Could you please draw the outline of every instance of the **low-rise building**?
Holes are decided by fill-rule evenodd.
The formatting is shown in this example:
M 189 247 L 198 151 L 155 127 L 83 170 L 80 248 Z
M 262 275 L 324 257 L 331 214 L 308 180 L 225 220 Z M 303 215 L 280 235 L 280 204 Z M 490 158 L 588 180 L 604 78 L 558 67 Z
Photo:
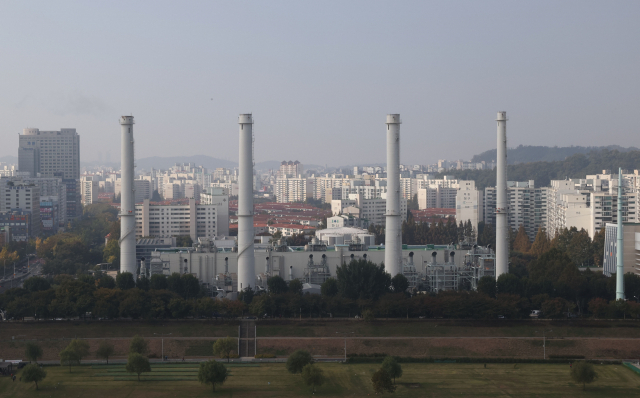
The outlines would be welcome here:
M 368 220 L 370 224 L 379 225 L 386 225 L 386 219 L 385 215 L 386 209 L 386 192 L 384 198 L 368 199 L 364 199 L 363 194 L 350 194 L 348 200 L 332 200 L 332 213 L 334 216 L 342 214 L 347 214 L 358 215 L 360 218 Z M 400 211 L 402 222 L 406 221 L 407 209 L 407 200 L 401 197 L 400 202 Z
M 31 212 L 17 209 L 3 212 L 0 212 L 0 227 L 10 228 L 10 235 L 11 241 L 18 242 L 26 242 L 35 237 L 40 233 L 39 222 L 40 224 L 40 216 L 38 211 L 37 218 L 33 217 Z
M 356 216 L 350 215 L 343 214 L 327 218 L 327 228 L 338 228 L 349 227 L 365 229 L 369 228 L 369 221 Z

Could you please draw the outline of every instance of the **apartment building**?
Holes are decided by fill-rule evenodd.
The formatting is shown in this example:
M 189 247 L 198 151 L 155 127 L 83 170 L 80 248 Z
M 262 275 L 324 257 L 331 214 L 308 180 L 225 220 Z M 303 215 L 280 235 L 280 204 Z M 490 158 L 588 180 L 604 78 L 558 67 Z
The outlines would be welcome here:
M 4 181 L 0 186 L 1 197 L 0 202 L 0 213 L 8 215 L 4 219 L 4 226 L 10 226 L 14 240 L 28 239 L 39 235 L 41 231 L 40 200 L 40 191 L 38 186 L 10 181 Z M 25 229 L 14 229 L 14 227 L 22 227 L 24 225 Z
M 511 229 L 516 231 L 522 224 L 530 240 L 534 240 L 539 228 L 548 228 L 548 209 L 549 187 L 544 187 L 540 188 L 536 187 L 534 180 L 522 182 L 508 181 L 507 186 L 509 202 L 509 207 L 508 222 Z M 496 197 L 496 191 L 495 187 L 487 187 L 484 192 L 483 209 L 484 214 L 483 218 L 486 224 L 495 225 Z
M 133 181 L 134 187 L 134 197 L 135 203 L 142 203 L 146 199 L 151 199 L 153 192 L 151 189 L 152 184 L 150 180 L 146 179 L 137 179 Z M 114 194 L 118 197 L 121 193 L 121 179 L 117 179 L 114 184 Z
M 280 177 L 276 180 L 275 191 L 275 195 L 278 203 L 284 203 L 305 202 L 307 198 L 313 198 L 314 189 L 313 188 L 314 179 L 300 176 L 296 177 L 288 177 Z
M 80 176 L 80 148 L 79 143 L 80 139 L 76 129 L 70 128 L 64 128 L 59 131 L 41 131 L 36 128 L 26 128 L 19 137 L 19 146 L 18 150 L 19 166 L 20 171 L 29 172 L 32 177 L 37 177 L 39 173 L 43 177 L 54 177 L 54 173 L 63 172 L 63 178 L 79 180 Z
M 149 200 L 145 199 L 142 204 L 136 204 L 136 238 L 146 237 L 165 238 L 189 235 L 195 241 L 200 237 L 207 238 L 228 235 L 229 231 L 229 221 L 228 198 L 224 196 L 210 198 L 210 204 L 196 204 L 196 199 L 189 199 L 189 205 L 168 205 L 150 204 Z
M 296 160 L 297 161 L 282 161 L 278 173 L 278 178 L 289 177 L 295 177 L 304 175 L 304 171 L 303 166 L 300 162 Z
M 561 180 L 551 181 L 548 200 L 548 215 L 549 225 L 547 230 L 550 237 L 554 236 L 560 229 L 574 227 L 580 229 L 584 228 L 589 234 L 591 238 L 609 223 L 617 223 L 617 205 L 618 175 L 605 171 L 601 174 L 587 175 L 585 179 Z M 622 197 L 623 207 L 622 211 L 623 222 L 636 223 L 640 221 L 638 202 L 640 198 L 640 191 L 639 187 L 640 177 L 637 169 L 632 173 L 623 173 L 623 193 Z
M 640 223 L 635 223 L 623 222 L 623 269 L 624 274 L 629 273 L 640 275 L 640 267 L 638 263 L 640 256 Z M 606 223 L 605 226 L 605 242 L 603 268 L 603 272 L 607 277 L 617 273 L 617 224 Z
M 81 203 L 86 206 L 96 202 L 98 198 L 99 190 L 99 183 L 97 179 L 94 182 L 94 176 L 89 176 L 83 175 L 80 180 L 81 194 Z

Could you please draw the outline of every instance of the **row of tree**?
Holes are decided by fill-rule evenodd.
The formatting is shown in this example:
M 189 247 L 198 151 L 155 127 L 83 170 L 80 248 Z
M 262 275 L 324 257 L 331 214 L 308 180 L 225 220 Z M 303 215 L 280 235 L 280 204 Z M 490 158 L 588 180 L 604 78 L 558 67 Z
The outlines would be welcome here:
M 532 310 L 542 310 L 545 317 L 558 318 L 574 314 L 604 318 L 639 317 L 640 305 L 633 301 L 615 301 L 615 280 L 590 271 L 580 272 L 567 256 L 555 249 L 523 266 L 513 259 L 511 273 L 500 276 L 497 282 L 489 276 L 479 280 L 477 292 L 468 290 L 412 295 L 406 294 L 407 280 L 400 275 L 391 279 L 382 267 L 365 261 L 354 261 L 339 268 L 338 276 L 327 280 L 322 286 L 320 295 L 302 294 L 302 285 L 297 279 L 288 284 L 279 277 L 269 278 L 269 292 L 255 292 L 248 290 L 239 295 L 239 300 L 218 300 L 199 295 L 192 295 L 183 290 L 182 294 L 162 288 L 145 290 L 138 287 L 100 287 L 103 281 L 87 278 L 57 277 L 51 286 L 40 278 L 29 278 L 23 288 L 10 289 L 0 297 L 0 303 L 7 311 L 7 316 L 17 318 L 35 315 L 40 318 L 81 316 L 90 311 L 94 317 L 111 318 L 125 317 L 133 318 L 238 317 L 248 312 L 257 316 L 288 317 L 321 317 L 325 316 L 346 317 L 361 315 L 366 319 L 379 318 L 430 317 L 492 319 L 500 315 L 510 318 L 527 318 Z M 628 297 L 640 296 L 640 277 L 627 273 L 625 283 Z M 181 279 L 175 276 L 164 279 Z

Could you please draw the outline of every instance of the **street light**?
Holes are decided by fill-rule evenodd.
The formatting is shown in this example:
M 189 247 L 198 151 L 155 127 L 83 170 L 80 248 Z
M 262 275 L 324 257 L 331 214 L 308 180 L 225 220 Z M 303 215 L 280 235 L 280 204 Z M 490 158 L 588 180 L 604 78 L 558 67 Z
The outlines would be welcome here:
M 550 330 L 546 330 L 548 331 L 543 330 L 542 332 L 543 334 L 543 359 L 547 360 L 546 359 L 546 332 L 548 332 L 550 333 L 554 331 Z M 535 332 L 538 333 L 538 331 Z
M 164 357 L 163 340 L 164 340 L 163 337 L 166 336 L 173 334 L 171 333 L 154 333 L 154 335 L 161 335 L 162 349 L 161 357 L 163 362 L 165 360 Z
M 347 333 L 349 333 L 353 334 L 355 332 L 336 332 L 336 334 L 343 333 L 344 335 L 344 360 L 345 364 L 347 360 L 347 348 L 346 341 Z

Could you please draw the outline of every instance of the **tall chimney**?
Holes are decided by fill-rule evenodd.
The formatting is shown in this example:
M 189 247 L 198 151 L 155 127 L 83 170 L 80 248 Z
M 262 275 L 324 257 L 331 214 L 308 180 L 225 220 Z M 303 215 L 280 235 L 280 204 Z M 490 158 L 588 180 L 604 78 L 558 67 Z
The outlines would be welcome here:
M 623 252 L 624 246 L 622 216 L 622 209 L 623 205 L 622 198 L 623 183 L 622 176 L 622 169 L 619 167 L 618 185 L 617 208 L 617 235 L 616 258 L 616 300 L 625 300 L 624 277 L 624 273 Z
M 253 201 L 253 135 L 252 130 L 253 120 L 251 114 L 239 114 L 239 185 L 238 208 L 238 290 L 241 291 L 250 287 L 255 288 L 254 240 L 254 233 L 253 216 L 254 212 Z
M 400 126 L 401 122 L 399 114 L 388 114 L 386 123 L 387 125 L 387 184 L 385 240 L 385 267 L 387 271 L 392 277 L 402 273 L 402 246 L 401 225 L 400 202 L 400 181 L 399 174 L 400 152 Z
M 509 208 L 507 186 L 507 175 L 506 171 L 507 165 L 506 112 L 497 112 L 497 171 L 496 194 L 496 279 L 501 275 L 508 272 L 509 246 L 508 214 Z
M 135 212 L 135 201 L 133 181 L 134 179 L 134 145 L 133 132 L 134 116 L 122 116 L 120 120 L 121 128 L 121 207 L 120 216 L 121 224 L 120 247 L 120 272 L 131 272 L 135 277 L 137 267 L 136 260 Z

